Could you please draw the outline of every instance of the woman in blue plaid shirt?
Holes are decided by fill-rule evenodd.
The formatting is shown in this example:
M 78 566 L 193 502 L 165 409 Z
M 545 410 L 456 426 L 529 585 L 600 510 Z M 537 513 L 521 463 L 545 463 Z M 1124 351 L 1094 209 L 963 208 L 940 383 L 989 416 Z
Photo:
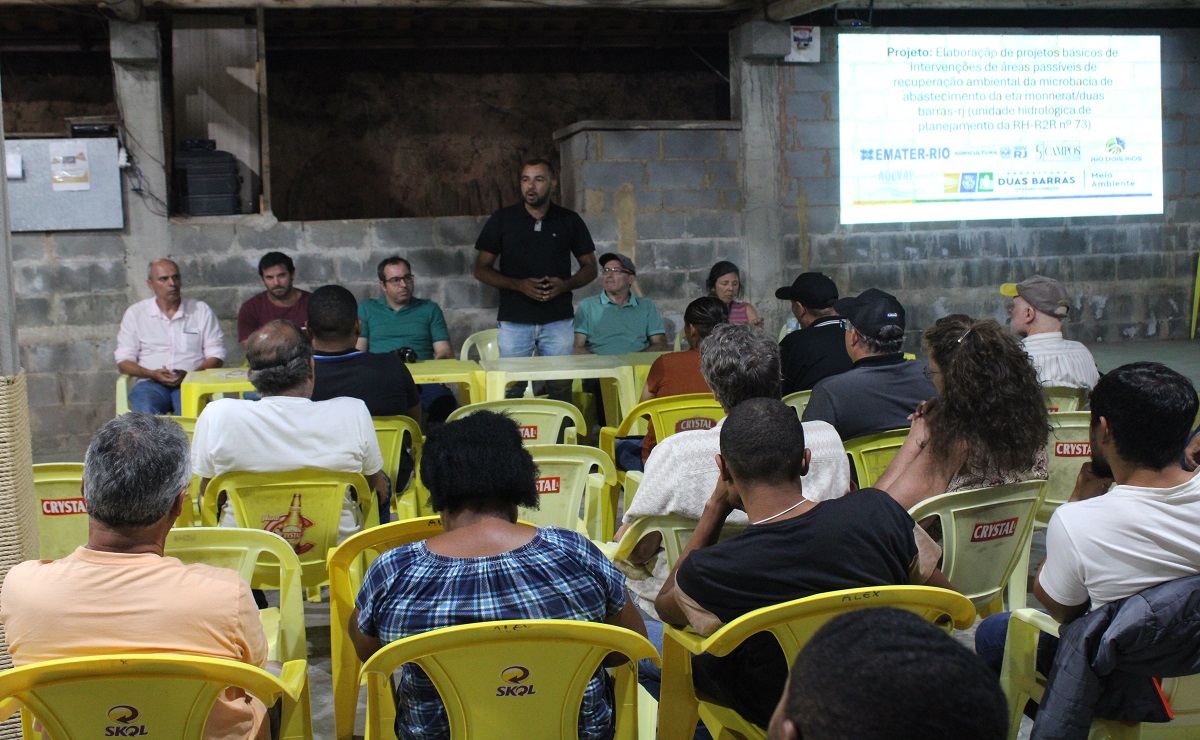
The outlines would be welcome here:
M 478 412 L 431 431 L 424 449 L 420 477 L 430 492 L 430 504 L 442 517 L 445 534 L 386 552 L 367 571 L 348 627 L 358 655 L 364 661 L 385 643 L 434 629 L 483 621 L 541 618 L 604 622 L 645 634 L 644 622 L 627 596 L 623 577 L 584 535 L 555 527 L 535 529 L 516 524 L 518 507 L 538 508 L 537 468 L 521 441 L 517 425 L 507 417 L 489 412 Z M 449 737 L 447 717 L 435 687 L 418 667 L 404 666 L 397 681 L 397 735 L 403 738 Z M 599 669 L 584 694 L 579 717 L 579 738 L 589 740 L 613 737 L 613 711 L 607 700 L 604 671 Z

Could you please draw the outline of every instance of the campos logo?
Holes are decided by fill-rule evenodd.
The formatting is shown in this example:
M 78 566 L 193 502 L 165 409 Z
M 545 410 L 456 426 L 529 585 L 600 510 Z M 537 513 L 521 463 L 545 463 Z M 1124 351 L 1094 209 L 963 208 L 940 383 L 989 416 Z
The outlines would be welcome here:
M 1085 457 L 1091 455 L 1090 442 L 1071 443 L 1069 442 L 1058 442 L 1055 446 L 1055 457 Z
M 713 420 L 708 418 L 696 417 L 679 420 L 675 426 L 675 431 L 679 432 L 695 430 L 707 430 L 712 428 L 717 423 Z
M 147 730 L 145 725 L 132 723 L 138 718 L 140 713 L 135 707 L 128 705 L 117 705 L 107 710 L 107 718 L 110 724 L 105 727 L 105 737 L 131 737 L 146 736 L 150 734 Z
M 559 493 L 561 489 L 561 481 L 560 477 L 538 478 L 536 485 L 537 494 Z
M 530 678 L 530 672 L 528 668 L 518 665 L 514 665 L 503 669 L 500 673 L 500 679 L 508 685 L 497 686 L 496 697 L 513 696 L 523 696 L 536 694 L 534 684 L 524 684 Z
M 983 523 L 976 525 L 972 533 L 970 542 L 977 542 L 1009 537 L 1015 535 L 1018 518 L 1012 518 L 992 523 Z
M 41 508 L 44 515 L 53 516 L 79 514 L 87 514 L 84 498 L 75 498 L 73 499 L 51 500 L 43 500 Z

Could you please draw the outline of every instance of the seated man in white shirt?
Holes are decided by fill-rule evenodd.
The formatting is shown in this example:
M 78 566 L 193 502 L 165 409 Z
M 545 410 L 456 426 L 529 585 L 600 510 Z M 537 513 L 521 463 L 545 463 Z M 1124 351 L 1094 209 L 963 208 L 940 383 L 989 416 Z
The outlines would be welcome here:
M 676 433 L 659 442 L 648 458 L 643 478 L 632 501 L 627 501 L 620 535 L 637 517 L 673 514 L 699 520 L 718 480 L 720 472 L 715 459 L 720 447 L 721 422 L 710 429 Z M 727 414 L 742 402 L 754 398 L 781 399 L 780 346 L 764 332 L 744 324 L 720 324 L 701 344 L 701 373 Z M 815 501 L 837 498 L 849 491 L 850 479 L 848 460 L 841 439 L 830 423 L 818 421 L 803 423 L 805 443 L 812 453 L 808 472 L 802 477 L 805 498 Z M 629 562 L 616 563 L 628 576 L 628 585 L 640 608 L 649 616 L 658 618 L 653 605 L 669 571 L 660 547 L 661 539 L 656 533 L 642 539 Z M 749 522 L 744 512 L 736 511 L 728 518 L 729 525 L 744 526 Z
M 276 319 L 250 334 L 246 347 L 250 381 L 261 396 L 260 400 L 222 399 L 208 404 L 197 420 L 192 446 L 192 467 L 201 478 L 201 492 L 212 478 L 228 471 L 277 472 L 311 468 L 363 474 L 380 499 L 381 519 L 385 520 L 390 489 L 372 419 L 363 400 L 344 397 L 315 402 L 311 400 L 313 384 L 313 349 L 306 334 L 292 322 Z M 346 499 L 339 528 L 339 540 L 361 529 L 358 505 Z M 235 526 L 230 506 L 226 508 L 222 526 Z
M 1070 314 L 1070 303 L 1066 290 L 1059 281 L 1039 275 L 1035 275 L 1019 283 L 1008 283 L 1001 286 L 1000 293 L 1013 298 L 1009 308 L 1011 329 L 1023 339 L 1023 345 L 1035 367 L 1042 385 L 1092 389 L 1100 377 L 1094 358 L 1082 343 L 1063 339 L 1061 322 Z
M 147 284 L 155 295 L 129 307 L 123 316 L 114 355 L 121 373 L 144 379 L 131 388 L 129 395 L 130 411 L 151 414 L 180 414 L 180 385 L 188 372 L 221 367 L 225 357 L 222 331 L 213 311 L 203 301 L 181 298 L 181 278 L 178 266 L 171 260 L 161 259 L 150 263 Z

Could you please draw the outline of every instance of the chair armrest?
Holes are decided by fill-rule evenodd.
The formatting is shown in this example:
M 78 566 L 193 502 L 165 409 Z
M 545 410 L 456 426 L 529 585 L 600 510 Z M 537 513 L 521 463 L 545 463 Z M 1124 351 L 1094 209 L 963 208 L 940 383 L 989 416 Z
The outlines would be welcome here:
M 616 463 L 615 450 L 615 442 L 618 431 L 616 427 L 604 426 L 599 431 L 598 444 L 598 448 L 607 455 Z
M 307 661 L 298 659 L 289 661 L 283 664 L 279 677 L 279 681 L 288 697 L 294 701 L 298 701 L 303 694 L 308 680 L 307 672 L 308 668 Z
M 693 654 L 698 655 L 704 653 L 704 643 L 707 638 L 700 635 L 695 632 L 690 628 L 678 628 L 668 624 L 664 624 L 664 641 L 669 638 L 684 647 Z
M 1010 618 L 1010 630 L 1013 623 L 1022 623 L 1039 631 L 1057 637 L 1061 626 L 1056 620 L 1045 613 L 1035 609 L 1024 608 L 1013 611 Z

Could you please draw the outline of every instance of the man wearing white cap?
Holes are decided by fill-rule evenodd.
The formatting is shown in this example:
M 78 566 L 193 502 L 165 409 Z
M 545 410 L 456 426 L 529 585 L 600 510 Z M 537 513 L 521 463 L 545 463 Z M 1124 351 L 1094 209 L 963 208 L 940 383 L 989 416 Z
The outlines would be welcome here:
M 1019 336 L 1037 371 L 1042 386 L 1060 386 L 1091 389 L 1100 377 L 1094 358 L 1082 343 L 1064 339 L 1062 333 L 1062 322 L 1071 311 L 1067 293 L 1059 281 L 1039 275 L 1035 275 L 1019 283 L 1008 283 L 1001 286 L 1000 293 L 1013 298 L 1009 308 L 1011 329 Z

